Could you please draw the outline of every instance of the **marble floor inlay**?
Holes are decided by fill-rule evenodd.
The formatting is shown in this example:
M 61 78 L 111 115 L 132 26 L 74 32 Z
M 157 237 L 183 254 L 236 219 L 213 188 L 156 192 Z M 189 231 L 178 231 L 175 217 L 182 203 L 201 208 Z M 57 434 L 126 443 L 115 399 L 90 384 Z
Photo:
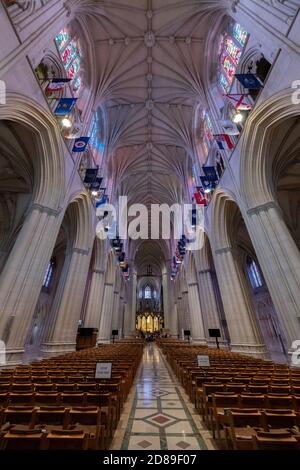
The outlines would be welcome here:
M 183 451 L 196 450 L 211 450 L 215 449 L 210 432 L 204 426 L 199 415 L 167 363 L 161 351 L 155 344 L 150 343 L 145 347 L 142 362 L 137 373 L 133 387 L 130 392 L 111 446 L 111 450 L 179 450 Z

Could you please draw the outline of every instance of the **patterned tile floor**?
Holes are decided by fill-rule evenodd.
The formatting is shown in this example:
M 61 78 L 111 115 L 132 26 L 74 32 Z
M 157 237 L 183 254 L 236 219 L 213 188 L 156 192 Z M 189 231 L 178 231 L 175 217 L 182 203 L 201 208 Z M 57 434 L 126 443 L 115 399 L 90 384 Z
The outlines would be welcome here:
M 122 415 L 111 446 L 111 450 L 211 450 L 215 449 L 211 434 L 204 426 L 200 417 L 174 375 L 158 347 L 150 342 L 145 348 L 142 361 L 133 386 L 124 407 Z

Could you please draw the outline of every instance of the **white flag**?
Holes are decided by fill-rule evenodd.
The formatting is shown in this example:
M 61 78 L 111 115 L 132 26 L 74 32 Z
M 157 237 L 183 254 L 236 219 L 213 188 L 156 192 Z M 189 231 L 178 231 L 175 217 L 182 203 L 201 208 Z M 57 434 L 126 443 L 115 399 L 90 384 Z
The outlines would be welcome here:
M 230 135 L 239 135 L 239 130 L 236 124 L 229 120 L 221 120 L 220 123 L 225 134 Z

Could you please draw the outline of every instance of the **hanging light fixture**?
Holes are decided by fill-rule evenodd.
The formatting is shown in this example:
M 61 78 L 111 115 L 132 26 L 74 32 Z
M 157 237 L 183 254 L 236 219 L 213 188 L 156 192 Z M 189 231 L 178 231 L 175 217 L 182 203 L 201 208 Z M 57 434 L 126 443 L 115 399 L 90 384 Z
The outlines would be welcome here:
M 72 122 L 68 117 L 64 117 L 61 121 L 61 123 L 64 128 L 68 128 L 68 129 L 72 127 Z
M 232 118 L 232 121 L 237 124 L 241 123 L 244 119 L 244 115 L 240 112 L 238 112 L 234 114 Z

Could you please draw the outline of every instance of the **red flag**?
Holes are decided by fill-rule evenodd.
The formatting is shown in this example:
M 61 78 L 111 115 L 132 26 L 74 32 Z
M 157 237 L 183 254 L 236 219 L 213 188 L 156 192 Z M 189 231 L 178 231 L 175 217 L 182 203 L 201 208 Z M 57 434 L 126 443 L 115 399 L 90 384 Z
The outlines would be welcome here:
M 214 135 L 216 141 L 218 145 L 221 150 L 225 150 L 224 145 L 223 146 L 224 142 L 226 144 L 228 149 L 231 150 L 234 148 L 234 145 L 229 135 L 227 134 L 218 134 Z
M 248 111 L 252 109 L 252 105 L 246 101 L 245 96 L 247 95 L 243 94 L 226 94 L 225 96 L 235 105 L 235 109 L 240 110 L 248 110 Z
M 202 194 L 198 191 L 194 193 L 194 198 L 196 202 L 196 204 L 201 205 L 206 205 L 206 199 L 201 195 Z

